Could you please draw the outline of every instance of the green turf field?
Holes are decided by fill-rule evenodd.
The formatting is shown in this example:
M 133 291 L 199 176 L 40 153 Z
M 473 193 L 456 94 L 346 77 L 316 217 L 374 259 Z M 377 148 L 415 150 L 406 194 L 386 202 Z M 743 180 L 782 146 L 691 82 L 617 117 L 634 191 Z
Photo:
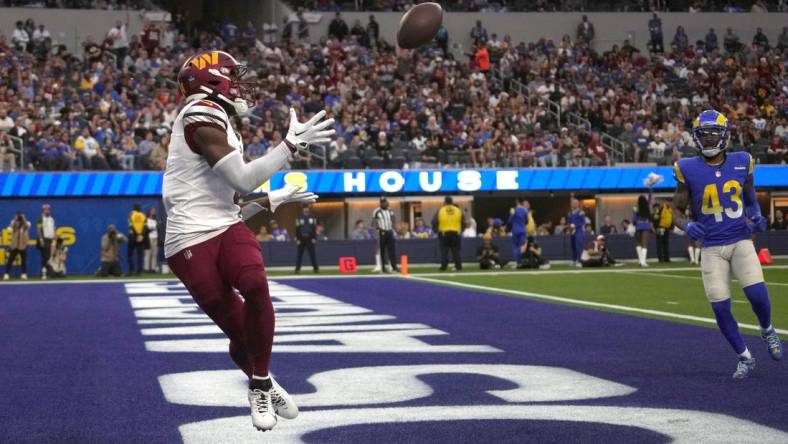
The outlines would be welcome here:
M 483 290 L 515 297 L 533 298 L 552 303 L 579 305 L 601 310 L 622 312 L 633 315 L 667 319 L 712 327 L 713 323 L 691 318 L 696 317 L 712 320 L 713 314 L 705 297 L 699 268 L 672 265 L 668 267 L 652 267 L 645 270 L 634 268 L 578 270 L 560 269 L 541 272 L 500 272 L 496 273 L 466 272 L 447 275 L 434 273 L 415 275 L 414 278 L 435 283 L 454 285 L 476 290 Z M 788 329 L 788 268 L 784 261 L 778 265 L 764 268 L 764 272 L 773 307 L 773 323 L 777 328 Z M 734 312 L 739 323 L 757 325 L 757 320 L 736 281 L 731 284 Z M 755 333 L 754 329 L 745 328 L 744 333 Z

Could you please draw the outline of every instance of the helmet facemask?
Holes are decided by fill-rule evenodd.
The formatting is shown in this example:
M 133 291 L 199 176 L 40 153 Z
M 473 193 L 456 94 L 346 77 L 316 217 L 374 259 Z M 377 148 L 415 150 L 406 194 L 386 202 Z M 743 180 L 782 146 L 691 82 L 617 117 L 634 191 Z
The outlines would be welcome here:
M 726 127 L 716 126 L 705 126 L 696 128 L 693 132 L 693 136 L 695 143 L 703 156 L 711 158 L 717 155 L 726 148 L 728 135 Z

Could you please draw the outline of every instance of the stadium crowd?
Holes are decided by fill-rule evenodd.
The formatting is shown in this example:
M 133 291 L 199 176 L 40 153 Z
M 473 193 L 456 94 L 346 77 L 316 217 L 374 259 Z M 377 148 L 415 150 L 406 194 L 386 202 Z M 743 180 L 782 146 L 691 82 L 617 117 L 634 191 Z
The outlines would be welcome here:
M 373 15 L 365 25 L 357 21 L 349 26 L 338 13 L 320 44 L 306 44 L 301 26 L 285 28 L 281 40 L 267 45 L 258 40 L 258 29 L 251 23 L 241 28 L 225 23 L 187 35 L 184 22 L 147 24 L 140 35 L 127 35 L 125 23 L 119 22 L 102 37 L 85 39 L 82 54 L 72 54 L 52 40 L 44 24 L 20 21 L 9 39 L 0 35 L 0 169 L 76 170 L 83 169 L 162 169 L 166 161 L 169 126 L 177 115 L 179 99 L 173 79 L 185 58 L 200 50 L 225 49 L 247 62 L 258 83 L 257 104 L 252 115 L 237 118 L 237 130 L 247 145 L 246 156 L 256 159 L 283 138 L 290 105 L 307 115 L 325 107 L 337 120 L 337 140 L 292 167 L 393 168 L 428 166 L 572 166 L 603 165 L 612 162 L 600 136 L 605 132 L 626 143 L 626 161 L 668 163 L 692 148 L 691 120 L 702 108 L 715 107 L 727 114 L 733 124 L 732 139 L 735 149 L 747 149 L 762 163 L 786 162 L 786 107 L 785 52 L 788 47 L 788 28 L 778 36 L 757 35 L 751 45 L 735 40 L 728 29 L 721 45 L 713 29 L 703 41 L 690 42 L 679 28 L 668 45 L 652 45 L 653 52 L 644 54 L 628 43 L 600 52 L 592 51 L 593 25 L 584 17 L 574 37 L 567 35 L 559 42 L 544 39 L 526 44 L 487 30 L 481 21 L 469 32 L 476 49 L 465 56 L 448 51 L 448 33 L 443 28 L 435 45 L 420 51 L 398 50 L 381 38 Z M 590 130 L 557 122 L 548 109 L 548 100 L 560 104 L 562 114 L 575 113 L 590 122 Z M 515 94 L 510 88 L 515 79 L 528 86 L 530 95 Z M 661 23 L 649 23 L 653 43 L 662 39 Z M 489 80 L 492 69 L 503 80 L 499 84 Z

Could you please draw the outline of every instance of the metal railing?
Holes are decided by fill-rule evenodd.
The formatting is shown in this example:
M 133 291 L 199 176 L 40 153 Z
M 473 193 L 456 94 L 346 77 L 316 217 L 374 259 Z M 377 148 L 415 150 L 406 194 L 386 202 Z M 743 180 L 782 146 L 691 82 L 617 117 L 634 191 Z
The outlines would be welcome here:
M 600 137 L 600 143 L 605 147 L 608 152 L 611 163 L 626 162 L 626 158 L 627 144 L 621 140 L 605 132 L 601 132 Z
M 592 131 L 592 127 L 590 121 L 587 119 L 574 112 L 564 113 L 565 119 L 565 124 L 574 127 L 579 130 L 589 133 Z

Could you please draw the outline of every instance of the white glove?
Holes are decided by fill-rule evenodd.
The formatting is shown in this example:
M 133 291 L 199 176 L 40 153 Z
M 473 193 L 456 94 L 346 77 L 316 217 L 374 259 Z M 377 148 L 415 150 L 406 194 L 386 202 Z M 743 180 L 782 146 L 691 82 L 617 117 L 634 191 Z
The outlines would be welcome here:
M 303 151 L 307 151 L 309 144 L 318 144 L 331 142 L 331 136 L 335 135 L 335 130 L 331 126 L 335 123 L 333 118 L 322 120 L 326 116 L 326 111 L 321 111 L 304 123 L 299 122 L 298 118 L 294 109 L 290 107 L 290 121 L 288 130 L 285 141 L 293 154 Z
M 275 212 L 277 207 L 285 203 L 291 203 L 295 202 L 304 203 L 312 203 L 316 201 L 319 196 L 311 192 L 301 192 L 302 187 L 294 184 L 286 184 L 284 187 L 277 190 L 270 191 L 268 195 L 271 213 Z

